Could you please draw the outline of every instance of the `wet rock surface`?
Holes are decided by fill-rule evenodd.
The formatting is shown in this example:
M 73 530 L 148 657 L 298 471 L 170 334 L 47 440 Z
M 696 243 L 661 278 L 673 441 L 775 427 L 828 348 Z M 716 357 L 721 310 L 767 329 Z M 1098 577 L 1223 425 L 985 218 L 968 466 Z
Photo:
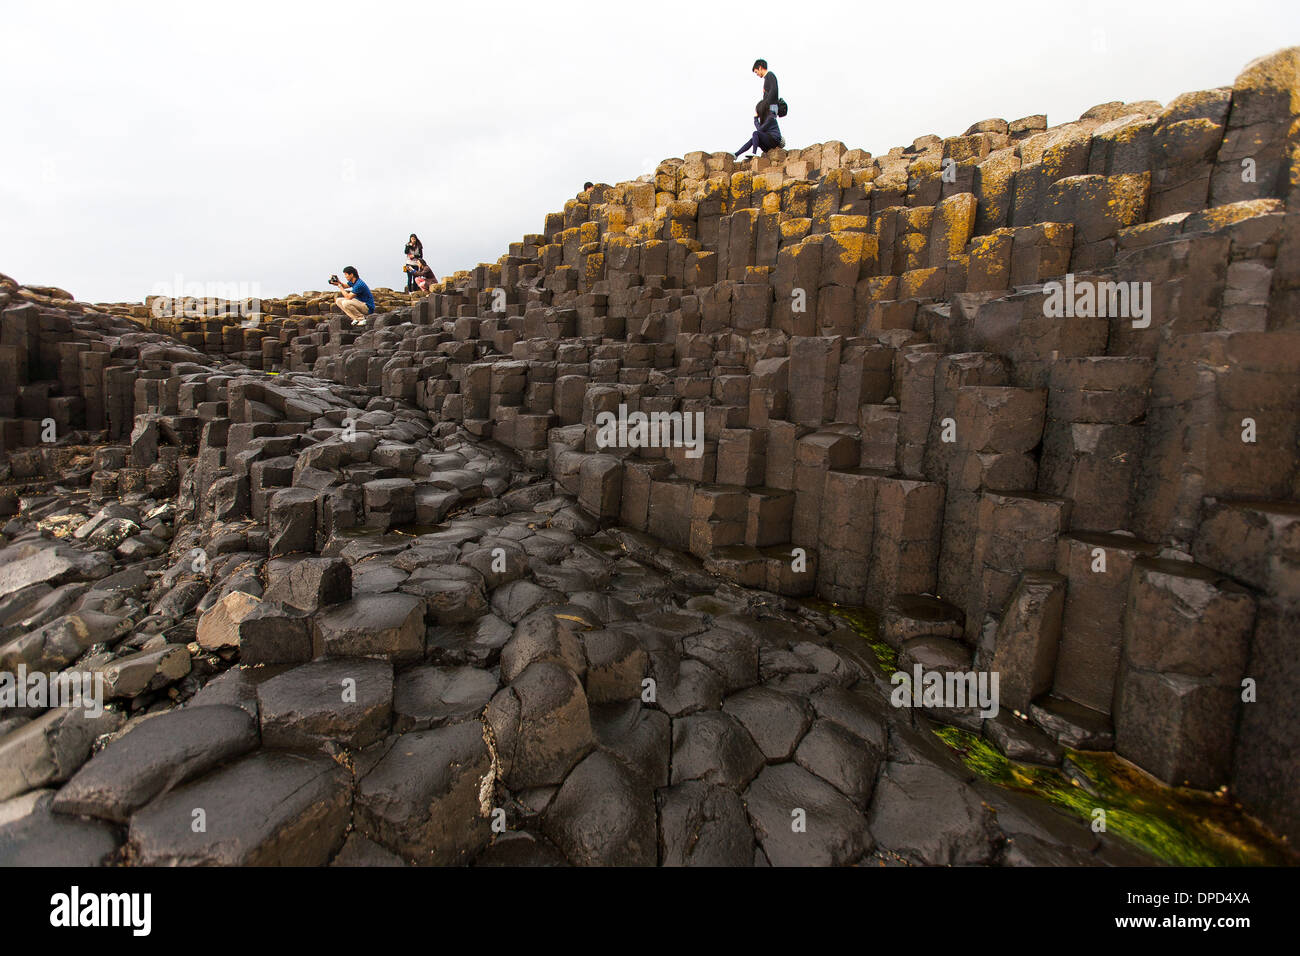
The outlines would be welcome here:
M 130 818 L 128 852 L 133 860 L 143 865 L 323 865 L 341 847 L 350 817 L 352 797 L 348 772 L 326 757 L 270 751 L 257 752 L 153 802 Z
M 57 812 L 103 819 L 126 824 L 132 814 L 158 796 L 224 762 L 256 748 L 259 743 L 258 725 L 243 709 L 223 704 L 206 709 L 185 707 L 143 721 L 123 733 L 98 752 L 56 795 L 52 805 Z
M 181 525 L 179 556 L 133 579 L 117 570 L 113 590 L 97 590 L 93 578 L 79 599 L 105 618 L 81 654 L 119 663 L 166 648 L 182 654 L 192 670 L 114 702 L 94 726 L 79 710 L 16 713 L 1 745 L 18 755 L 11 817 L 0 824 L 0 851 L 15 862 L 302 863 L 354 866 L 441 865 L 826 865 L 870 862 L 881 851 L 913 863 L 999 862 L 1010 843 L 945 776 L 943 791 L 908 764 L 887 763 L 892 728 L 925 719 L 891 707 L 869 660 L 832 639 L 832 621 L 788 598 L 717 582 L 709 595 L 643 586 L 667 560 L 692 568 L 691 559 L 658 552 L 632 558 L 616 530 L 541 538 L 513 577 L 455 571 L 464 554 L 523 554 L 566 506 L 549 486 L 541 503 L 515 493 L 496 515 L 464 513 L 417 533 L 330 535 L 322 548 L 339 554 L 269 565 L 263 552 L 233 550 L 206 558 L 226 576 L 211 581 L 191 568 L 200 539 Z M 356 585 L 388 573 L 399 584 L 421 571 L 420 582 L 469 583 L 482 600 L 449 599 L 443 587 L 357 592 Z M 456 438 L 457 457 L 489 474 L 509 453 Z M 1053 837 L 1025 835 L 1007 862 L 1050 857 Z M 159 621 L 155 609 L 187 581 L 206 584 L 182 600 L 191 610 Z M 908 830 L 909 813 L 925 798 L 943 828 Z M 16 794 L 34 785 L 52 788 L 29 807 Z M 251 565 L 265 573 L 239 577 Z

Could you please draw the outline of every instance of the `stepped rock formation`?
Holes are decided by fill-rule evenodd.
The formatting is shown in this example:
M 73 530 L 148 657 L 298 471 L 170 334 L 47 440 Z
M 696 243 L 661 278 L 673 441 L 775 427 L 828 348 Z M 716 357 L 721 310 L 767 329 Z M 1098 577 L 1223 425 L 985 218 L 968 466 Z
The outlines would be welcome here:
M 425 298 L 391 292 L 361 328 L 314 296 L 262 303 L 262 311 L 83 305 L 64 292 L 2 283 L 0 430 L 7 470 L 0 491 L 0 669 L 101 674 L 110 706 L 100 715 L 30 703 L 0 709 L 0 862 L 451 864 L 1121 863 L 1148 860 L 1112 837 L 977 779 L 930 731 L 933 719 L 974 732 L 1014 759 L 1059 766 L 1068 750 L 1112 750 L 1166 784 L 1227 793 L 1281 835 L 1300 839 L 1300 653 L 1300 47 L 1252 62 L 1231 88 L 1091 109 L 1075 122 L 982 120 L 955 137 L 924 136 L 879 158 L 834 142 L 738 164 L 725 152 L 667 160 L 641 181 L 587 189 L 497 261 L 449 277 Z M 997 672 L 1002 710 L 891 708 L 892 681 L 842 618 L 807 599 L 872 609 L 902 671 Z M 608 417 L 638 413 L 685 426 L 690 445 L 609 438 Z M 193 808 L 206 808 L 206 833 L 191 829 Z

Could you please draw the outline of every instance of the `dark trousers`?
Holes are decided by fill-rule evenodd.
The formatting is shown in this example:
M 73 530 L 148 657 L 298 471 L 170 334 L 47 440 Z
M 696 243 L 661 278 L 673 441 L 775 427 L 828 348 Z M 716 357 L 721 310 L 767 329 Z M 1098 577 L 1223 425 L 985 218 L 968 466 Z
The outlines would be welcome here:
M 772 135 L 756 130 L 749 140 L 739 149 L 736 152 L 737 155 L 741 154 L 752 149 L 765 152 L 777 146 L 778 140 Z

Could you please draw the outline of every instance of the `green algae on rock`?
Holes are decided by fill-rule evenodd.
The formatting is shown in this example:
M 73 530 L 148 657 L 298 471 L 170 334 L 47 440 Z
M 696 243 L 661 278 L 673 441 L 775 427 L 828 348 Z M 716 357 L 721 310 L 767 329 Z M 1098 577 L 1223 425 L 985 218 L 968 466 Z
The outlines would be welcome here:
M 882 674 L 888 678 L 898 670 L 897 651 L 879 638 L 878 618 L 876 614 L 868 609 L 859 607 L 845 607 L 829 602 L 811 600 L 803 602 L 805 606 L 821 612 L 841 621 L 856 634 L 871 652 L 870 657 L 875 660 Z
M 1175 866 L 1263 865 L 1295 865 L 1295 854 L 1281 841 L 1223 796 L 1163 785 L 1113 753 L 1068 751 L 1064 769 L 1018 763 L 1005 757 L 981 737 L 955 727 L 937 727 L 933 732 L 960 756 L 967 767 L 993 784 L 1034 796 L 1092 821 L 1095 810 L 1105 810 L 1106 831 Z

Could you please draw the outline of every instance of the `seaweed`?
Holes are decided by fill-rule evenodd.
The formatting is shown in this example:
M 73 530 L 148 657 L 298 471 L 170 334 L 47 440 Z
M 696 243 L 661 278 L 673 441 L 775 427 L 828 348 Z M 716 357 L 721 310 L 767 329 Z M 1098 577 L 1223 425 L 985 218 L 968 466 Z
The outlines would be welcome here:
M 1104 809 L 1106 832 L 1171 865 L 1188 866 L 1291 865 L 1297 861 L 1290 849 L 1221 792 L 1214 794 L 1163 785 L 1116 754 L 1067 750 L 1062 768 L 1023 764 L 1008 759 L 978 735 L 953 727 L 939 727 L 933 731 L 945 744 L 958 753 L 966 766 L 980 777 L 999 786 L 1039 798 L 1091 822 L 1097 809 Z

